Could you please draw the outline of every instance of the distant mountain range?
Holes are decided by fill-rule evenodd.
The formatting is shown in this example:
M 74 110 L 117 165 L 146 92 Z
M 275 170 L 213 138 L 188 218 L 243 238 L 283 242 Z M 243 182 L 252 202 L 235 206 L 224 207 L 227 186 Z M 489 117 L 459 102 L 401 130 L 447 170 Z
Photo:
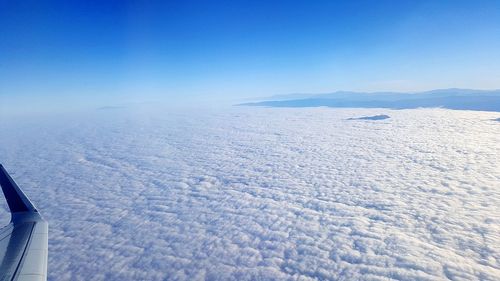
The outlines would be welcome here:
M 414 93 L 390 92 L 376 92 L 370 93 L 358 92 L 340 91 L 332 93 L 318 94 L 300 94 L 278 95 L 267 98 L 262 101 L 238 104 L 244 106 L 292 107 L 318 107 L 322 106 L 331 107 L 341 107 L 345 108 L 350 107 L 373 108 L 407 109 L 416 108 L 444 108 L 460 110 L 468 110 L 491 111 L 500 112 L 500 90 L 488 90 L 454 89 L 443 89 Z

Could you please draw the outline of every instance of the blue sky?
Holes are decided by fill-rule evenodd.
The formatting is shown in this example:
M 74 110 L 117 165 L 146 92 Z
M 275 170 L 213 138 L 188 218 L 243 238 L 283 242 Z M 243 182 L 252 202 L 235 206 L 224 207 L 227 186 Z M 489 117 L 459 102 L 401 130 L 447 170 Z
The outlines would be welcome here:
M 158 100 L 234 100 L 242 98 L 299 92 L 328 92 L 340 90 L 378 91 L 383 90 L 412 91 L 452 87 L 491 89 L 500 87 L 500 2 L 496 1 L 191 1 L 10 1 L 0 0 L 0 97 L 4 103 L 44 106 L 51 104 L 118 104 L 125 101 Z

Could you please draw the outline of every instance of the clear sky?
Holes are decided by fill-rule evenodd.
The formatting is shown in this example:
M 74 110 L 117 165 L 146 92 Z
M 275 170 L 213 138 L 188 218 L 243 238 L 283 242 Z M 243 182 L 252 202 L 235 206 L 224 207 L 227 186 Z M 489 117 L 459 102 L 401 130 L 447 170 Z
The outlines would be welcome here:
M 4 103 L 43 106 L 50 104 L 80 104 L 91 103 L 111 105 L 123 102 L 160 99 L 171 100 L 236 99 L 299 92 L 331 92 L 337 90 L 378 91 L 382 90 L 411 91 L 455 87 L 488 89 L 500 88 L 500 1 L 395 1 L 174 1 L 18 1 L 0 0 L 0 102 Z

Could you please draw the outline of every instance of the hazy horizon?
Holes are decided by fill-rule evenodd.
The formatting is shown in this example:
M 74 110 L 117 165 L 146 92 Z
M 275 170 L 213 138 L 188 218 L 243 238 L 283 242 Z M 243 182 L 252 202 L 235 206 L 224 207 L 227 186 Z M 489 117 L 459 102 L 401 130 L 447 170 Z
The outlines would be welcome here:
M 182 2 L 132 1 L 99 3 L 80 1 L 69 3 L 62 1 L 4 1 L 0 7 L 0 102 L 12 110 L 27 110 L 56 109 L 87 106 L 109 106 L 152 101 L 183 105 L 188 102 L 203 104 L 213 100 L 228 102 L 249 98 L 296 93 L 318 93 L 342 90 L 367 92 L 388 91 L 412 92 L 444 88 L 500 89 L 500 47 L 499 28 L 500 8 L 496 1 L 385 1 L 272 1 L 264 3 L 239 1 L 228 3 L 193 1 Z

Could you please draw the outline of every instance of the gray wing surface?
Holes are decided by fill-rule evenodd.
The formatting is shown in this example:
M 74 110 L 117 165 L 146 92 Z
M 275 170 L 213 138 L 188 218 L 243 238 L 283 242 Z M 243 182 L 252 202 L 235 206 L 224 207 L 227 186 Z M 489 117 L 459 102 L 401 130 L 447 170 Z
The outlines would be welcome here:
M 41 216 L 28 198 L 17 185 L 0 163 L 0 183 L 11 213 L 11 222 L 0 230 L 0 281 L 45 281 L 47 277 L 48 235 L 48 224 Z

